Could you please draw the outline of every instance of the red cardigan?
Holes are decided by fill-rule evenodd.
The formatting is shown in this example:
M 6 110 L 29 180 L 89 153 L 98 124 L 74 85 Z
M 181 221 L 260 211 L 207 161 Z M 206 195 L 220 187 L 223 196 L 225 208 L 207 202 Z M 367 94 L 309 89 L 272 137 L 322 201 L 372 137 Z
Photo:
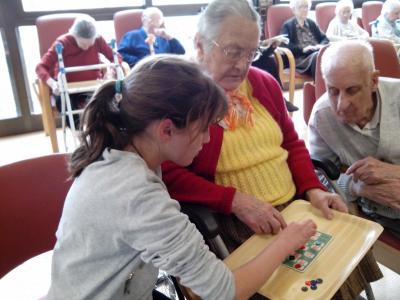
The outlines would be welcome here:
M 100 36 L 96 38 L 94 45 L 86 50 L 79 48 L 74 37 L 70 34 L 66 34 L 59 37 L 42 57 L 41 62 L 37 65 L 36 70 L 37 75 L 41 80 L 46 81 L 50 77 L 51 77 L 57 80 L 58 70 L 58 64 L 57 53 L 55 49 L 55 43 L 60 43 L 64 46 L 62 53 L 65 67 L 99 64 L 100 62 L 99 53 L 103 54 L 110 62 L 114 62 L 112 50 L 103 37 Z M 93 80 L 103 77 L 101 70 L 88 70 L 86 71 L 67 73 L 67 80 L 70 82 Z
M 218 212 L 225 213 L 231 213 L 232 202 L 236 189 L 232 187 L 225 187 L 214 183 L 214 177 L 222 145 L 224 129 L 218 125 L 213 125 L 210 129 L 211 141 L 206 144 L 190 166 L 186 168 L 181 167 L 171 162 L 166 162 L 162 164 L 163 179 L 173 199 L 189 202 L 202 204 L 207 206 Z M 293 177 L 296 187 L 298 197 L 311 188 L 323 188 L 315 174 L 314 169 L 308 151 L 305 146 L 304 141 L 299 139 L 294 127 L 293 123 L 286 111 L 280 87 L 273 77 L 267 73 L 256 68 L 251 67 L 249 71 L 248 78 L 253 89 L 253 95 L 270 113 L 280 127 L 284 137 L 282 147 L 288 151 L 288 157 L 287 161 Z

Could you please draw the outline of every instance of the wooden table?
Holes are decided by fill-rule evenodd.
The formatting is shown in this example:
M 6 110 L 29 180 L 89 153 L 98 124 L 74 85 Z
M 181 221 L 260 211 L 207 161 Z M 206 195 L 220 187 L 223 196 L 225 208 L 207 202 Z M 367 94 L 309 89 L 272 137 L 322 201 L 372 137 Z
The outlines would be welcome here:
M 292 299 L 301 300 L 319 299 L 324 300 L 332 297 L 378 238 L 383 229 L 381 225 L 355 216 L 334 211 L 334 218 L 330 220 L 325 219 L 321 213 L 304 200 L 296 200 L 281 213 L 287 222 L 304 220 L 310 218 L 318 225 L 318 231 L 334 236 L 333 238 L 307 269 L 302 273 L 291 269 L 284 265 L 281 265 L 259 291 L 259 293 L 273 300 L 288 300 Z M 277 237 L 269 235 L 254 235 L 224 260 L 230 269 L 234 269 L 252 259 Z M 317 290 L 309 290 L 305 293 L 300 289 L 305 285 L 305 281 L 322 277 L 323 283 L 319 285 Z

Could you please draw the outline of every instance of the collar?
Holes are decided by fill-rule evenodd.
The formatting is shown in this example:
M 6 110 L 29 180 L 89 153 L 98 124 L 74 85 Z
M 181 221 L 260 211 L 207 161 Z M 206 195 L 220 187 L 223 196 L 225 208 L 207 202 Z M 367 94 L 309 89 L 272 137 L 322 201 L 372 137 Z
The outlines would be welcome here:
M 377 92 L 375 93 L 376 97 L 376 106 L 374 114 L 371 120 L 361 129 L 358 125 L 354 124 L 350 124 L 351 127 L 355 130 L 361 133 L 367 131 L 373 130 L 377 128 L 379 124 L 380 119 L 380 115 L 381 99 L 379 92 Z

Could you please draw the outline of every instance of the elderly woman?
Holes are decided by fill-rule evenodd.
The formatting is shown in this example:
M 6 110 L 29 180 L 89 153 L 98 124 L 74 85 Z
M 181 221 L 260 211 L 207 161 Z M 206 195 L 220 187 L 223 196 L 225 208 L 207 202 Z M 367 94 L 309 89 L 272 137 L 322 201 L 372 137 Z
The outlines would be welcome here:
M 213 0 L 200 15 L 195 43 L 199 62 L 206 72 L 225 90 L 229 100 L 229 110 L 227 115 L 217 124 L 210 127 L 210 142 L 205 145 L 189 167 L 183 168 L 170 162 L 163 164 L 163 178 L 173 199 L 198 203 L 207 206 L 220 213 L 217 218 L 223 239 L 231 252 L 254 233 L 275 234 L 287 225 L 279 211 L 295 198 L 306 198 L 328 218 L 332 217 L 331 208 L 344 212 L 348 210 L 341 198 L 324 190 L 315 174 L 308 152 L 303 141 L 299 139 L 292 122 L 285 109 L 282 93 L 278 84 L 271 75 L 259 69 L 250 67 L 251 61 L 258 56 L 258 44 L 260 33 L 259 16 L 247 0 Z M 364 288 L 365 279 L 360 279 L 361 286 L 355 287 L 355 294 Z
M 286 34 L 289 39 L 289 44 L 286 46 L 292 51 L 296 61 L 296 68 L 297 72 L 309 75 L 311 75 L 314 79 L 315 75 L 316 61 L 319 49 L 325 44 L 329 43 L 328 39 L 325 35 L 319 28 L 316 23 L 307 17 L 311 4 L 311 0 L 290 0 L 290 6 L 295 16 L 284 23 L 280 33 Z
M 371 29 L 373 37 L 383 38 L 388 39 L 392 41 L 396 44 L 400 44 L 400 0 L 386 0 L 382 8 L 381 15 L 377 18 L 373 24 Z
M 61 100 L 59 88 L 57 81 L 58 71 L 58 59 L 55 45 L 59 43 L 63 45 L 63 59 L 66 67 L 75 66 L 81 66 L 97 64 L 101 63 L 99 54 L 103 54 L 109 61 L 113 61 L 113 51 L 102 36 L 97 35 L 95 20 L 91 17 L 83 14 L 80 18 L 76 18 L 68 33 L 64 34 L 57 38 L 53 44 L 43 56 L 40 62 L 36 67 L 36 71 L 38 78 L 45 82 L 51 89 L 57 108 L 61 113 Z M 103 75 L 101 70 L 87 70 L 87 71 L 67 73 L 68 82 L 84 81 L 100 79 Z M 71 104 L 73 110 L 80 109 L 84 107 L 91 97 L 91 93 L 78 93 L 70 95 Z M 75 114 L 74 119 L 75 126 L 78 127 L 79 123 L 79 117 Z
M 336 16 L 329 24 L 326 34 L 328 38 L 331 42 L 349 39 L 367 39 L 369 36 L 368 32 L 363 29 L 358 25 L 356 21 L 352 19 L 352 15 L 354 8 L 353 2 L 350 0 L 341 0 L 337 2 L 335 12 Z

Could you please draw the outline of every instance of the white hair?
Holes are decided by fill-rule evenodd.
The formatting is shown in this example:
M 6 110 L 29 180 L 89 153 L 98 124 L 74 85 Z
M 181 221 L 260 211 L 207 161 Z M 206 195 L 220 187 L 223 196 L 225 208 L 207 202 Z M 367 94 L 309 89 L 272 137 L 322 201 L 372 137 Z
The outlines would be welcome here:
M 326 78 L 327 74 L 333 69 L 338 68 L 347 68 L 350 70 L 358 69 L 364 72 L 371 72 L 375 70 L 375 67 L 372 46 L 368 42 L 360 40 L 347 40 L 333 43 L 326 49 L 322 56 L 321 63 L 321 69 L 323 77 Z
M 241 17 L 246 19 L 252 21 L 257 24 L 260 35 L 261 29 L 260 20 L 260 16 L 249 1 L 245 0 L 212 0 L 207 6 L 201 13 L 199 18 L 197 31 L 198 30 L 199 35 L 209 41 L 217 39 L 221 32 L 221 25 L 226 18 L 234 16 L 235 17 Z
M 345 8 L 350 8 L 350 10 L 352 13 L 354 9 L 354 5 L 352 0 L 339 0 L 336 5 L 335 12 L 336 15 L 338 15 L 341 10 Z
M 77 17 L 69 30 L 69 33 L 73 35 L 75 37 L 86 39 L 93 39 L 97 37 L 96 23 L 95 19 L 88 15 L 82 15 L 78 17 Z
M 383 5 L 382 8 L 381 14 L 386 15 L 390 13 L 396 9 L 400 7 L 400 1 L 398 0 L 386 0 Z
M 161 17 L 163 17 L 163 13 L 162 12 L 159 8 L 155 7 L 149 7 L 145 9 L 144 9 L 142 13 L 142 20 L 146 18 L 148 18 L 153 15 L 157 14 Z
M 296 7 L 297 7 L 299 3 L 306 2 L 307 2 L 309 10 L 311 7 L 311 0 L 290 0 L 289 5 L 293 11 Z

